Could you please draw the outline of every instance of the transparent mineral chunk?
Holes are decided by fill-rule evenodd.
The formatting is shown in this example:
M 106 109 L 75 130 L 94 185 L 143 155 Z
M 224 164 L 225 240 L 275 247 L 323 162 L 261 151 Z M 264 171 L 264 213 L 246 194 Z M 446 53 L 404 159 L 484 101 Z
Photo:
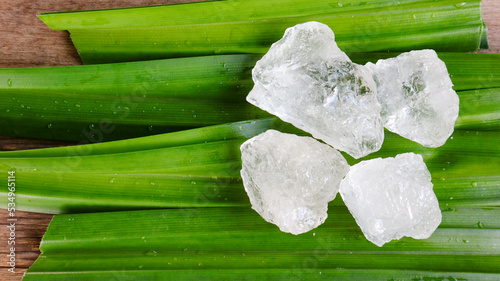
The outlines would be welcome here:
M 459 97 L 452 88 L 453 85 L 449 76 L 445 63 L 439 59 L 435 51 L 431 50 L 421 50 L 402 54 L 395 58 L 380 60 L 375 64 L 368 63 L 367 67 L 371 69 L 378 87 L 378 98 L 382 107 L 381 114 L 384 125 L 388 130 L 428 147 L 438 147 L 444 144 L 453 131 L 459 111 Z
M 269 130 L 241 144 L 242 162 L 241 174 L 244 186 L 253 208 L 267 221 L 278 226 L 281 231 L 296 234 L 304 233 L 322 224 L 327 217 L 327 204 L 334 199 L 338 191 L 340 182 L 347 172 L 349 167 L 345 159 L 337 150 L 310 137 L 302 137 L 273 130 Z
M 442 218 L 437 199 L 433 191 L 433 185 L 431 181 L 431 175 L 420 155 L 412 153 L 399 154 L 394 158 L 379 158 L 360 162 L 352 167 L 341 183 L 340 193 L 346 205 L 367 239 L 379 247 L 394 239 L 399 239 L 405 236 L 421 239 L 427 238 L 433 233 L 440 223 Z
M 283 38 L 274 44 L 263 58 L 257 62 L 253 72 L 254 87 L 247 97 L 249 102 L 269 112 L 322 140 L 334 147 L 347 153 L 356 158 L 364 156 L 379 149 L 383 141 L 383 127 L 380 116 L 380 106 L 377 101 L 376 86 L 370 71 L 363 66 L 352 63 L 345 53 L 338 48 L 332 30 L 326 25 L 316 22 L 308 22 L 287 29 Z

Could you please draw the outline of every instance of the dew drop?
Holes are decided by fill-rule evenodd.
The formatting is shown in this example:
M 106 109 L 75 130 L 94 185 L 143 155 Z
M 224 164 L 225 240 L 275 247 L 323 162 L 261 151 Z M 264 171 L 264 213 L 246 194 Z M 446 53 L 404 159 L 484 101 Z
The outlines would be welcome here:
M 152 250 L 144 252 L 144 255 L 149 256 L 156 256 L 157 254 L 158 253 L 154 250 Z
M 49 129 L 51 129 L 53 126 L 53 124 L 48 124 L 47 127 Z
M 483 223 L 479 221 L 477 224 L 479 228 L 483 229 L 484 228 L 484 224 Z
M 472 182 L 471 186 L 472 184 L 472 187 L 477 187 L 478 186 L 477 182 Z
M 7 80 L 8 87 L 12 87 L 12 80 L 10 79 Z
M 151 131 L 153 131 L 153 127 L 151 124 L 149 127 L 148 125 L 148 130 Z
M 10 109 L 6 109 L 5 111 L 6 113 L 10 112 Z
M 109 181 L 109 183 L 114 183 L 116 179 L 115 178 L 111 178 Z

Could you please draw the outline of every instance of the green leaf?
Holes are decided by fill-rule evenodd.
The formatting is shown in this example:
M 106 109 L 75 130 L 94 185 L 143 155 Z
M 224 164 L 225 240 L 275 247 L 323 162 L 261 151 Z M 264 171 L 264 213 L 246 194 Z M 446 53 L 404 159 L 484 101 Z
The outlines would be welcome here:
M 182 25 L 150 25 L 137 27 L 125 25 L 121 28 L 112 28 L 104 29 L 98 28 L 78 29 L 66 28 L 71 32 L 71 37 L 85 64 L 146 60 L 179 57 L 219 54 L 252 53 L 265 53 L 271 45 L 282 37 L 286 28 L 308 21 L 318 21 L 330 26 L 336 35 L 336 40 L 340 48 L 348 52 L 399 51 L 428 48 L 440 51 L 473 51 L 480 48 L 484 26 L 479 1 L 462 3 L 458 7 L 456 1 L 443 0 L 418 2 L 377 8 L 355 10 L 344 13 L 299 16 L 262 19 L 249 19 L 238 21 L 217 22 L 209 24 L 198 23 Z
M 241 163 L 239 146 L 243 141 L 268 129 L 278 129 L 285 132 L 296 133 L 301 132 L 274 119 L 261 120 L 203 128 L 156 136 L 83 146 L 25 151 L 0 153 L 0 173 L 16 169 L 16 185 L 21 186 L 16 192 L 16 200 L 19 210 L 52 213 L 70 213 L 104 211 L 188 207 L 248 206 L 249 202 L 240 178 Z M 496 132 L 466 131 L 457 130 L 444 146 L 434 149 L 428 148 L 388 132 L 381 150 L 358 161 L 344 154 L 351 165 L 363 160 L 379 157 L 393 157 L 399 153 L 412 152 L 421 154 L 431 173 L 435 192 L 443 209 L 450 209 L 467 206 L 485 207 L 498 206 L 500 195 L 500 156 L 500 149 L 497 143 L 500 133 Z M 181 142 L 186 136 L 186 144 Z M 3 208 L 7 203 L 0 203 Z M 109 147 L 114 148 L 106 153 Z
M 342 280 L 380 280 L 397 280 L 409 278 L 417 280 L 449 280 L 444 278 L 471 278 L 475 280 L 492 280 L 499 275 L 500 234 L 498 221 L 499 209 L 465 208 L 443 213 L 443 223 L 430 238 L 423 240 L 405 238 L 377 247 L 366 240 L 346 208 L 342 207 L 329 207 L 328 218 L 324 224 L 306 234 L 296 235 L 280 232 L 276 226 L 266 222 L 254 211 L 249 208 L 237 208 L 179 209 L 69 215 L 58 215 L 54 217 L 40 246 L 42 254 L 26 275 L 26 280 L 57 280 L 76 278 L 80 280 L 105 280 L 116 277 L 120 280 L 139 278 L 143 280 L 163 280 L 167 278 L 194 280 L 202 276 L 208 280 L 226 277 L 230 279 L 247 278 L 266 280 L 305 278 L 315 280 L 329 279 Z
M 0 134 L 21 137 L 31 137 L 91 142 L 107 141 L 169 132 L 198 127 L 259 118 L 270 118 L 269 114 L 247 103 L 245 99 L 253 84 L 250 71 L 261 55 L 227 55 L 101 65 L 43 68 L 0 69 Z M 498 118 L 500 78 L 500 54 L 464 54 L 440 53 L 439 55 L 446 63 L 456 90 L 481 90 L 474 92 L 459 92 L 461 113 L 456 128 L 491 130 L 500 128 Z M 394 57 L 397 53 L 358 54 L 352 54 L 354 61 L 363 63 L 381 58 Z
M 0 90 L 0 134 L 14 136 L 97 142 L 149 135 L 205 126 L 266 117 L 268 114 L 246 102 L 245 98 L 252 86 L 250 72 L 259 56 L 246 55 L 244 56 L 216 56 L 131 63 L 87 66 L 36 68 L 0 69 Z
M 376 8 L 382 8 L 393 9 L 405 4 L 418 3 L 431 3 L 435 0 L 401 0 L 397 2 L 390 0 L 375 0 L 371 1 L 361 0 L 352 0 L 336 3 L 326 0 L 316 0 L 313 6 L 309 1 L 299 0 L 275 0 L 271 6 L 267 0 L 226 0 L 224 1 L 209 1 L 194 3 L 184 3 L 173 5 L 148 6 L 144 7 L 98 10 L 44 13 L 39 16 L 47 25 L 56 30 L 81 29 L 102 29 L 180 25 L 205 24 L 212 23 L 270 19 L 295 17 L 326 14 L 345 14 L 353 11 L 370 10 Z

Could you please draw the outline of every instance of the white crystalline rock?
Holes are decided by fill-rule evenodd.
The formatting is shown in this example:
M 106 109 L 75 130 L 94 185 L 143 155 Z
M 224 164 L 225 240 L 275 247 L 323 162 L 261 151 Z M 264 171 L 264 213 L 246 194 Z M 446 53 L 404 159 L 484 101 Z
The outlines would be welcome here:
M 379 158 L 360 162 L 352 167 L 341 183 L 340 193 L 346 205 L 368 240 L 380 246 L 394 239 L 399 239 L 405 236 L 421 239 L 429 238 L 441 222 L 442 215 L 439 208 L 438 201 L 433 191 L 433 185 L 431 181 L 431 175 L 420 155 L 412 153 L 399 154 L 394 158 Z
M 384 125 L 388 130 L 428 147 L 438 147 L 444 144 L 453 131 L 459 111 L 459 97 L 452 88 L 453 85 L 449 76 L 445 63 L 441 61 L 433 50 L 421 50 L 402 54 L 395 58 L 380 60 L 375 64 L 369 63 L 365 66 L 371 69 L 378 87 L 378 98 L 382 107 L 381 114 Z
M 338 48 L 332 30 L 326 25 L 316 22 L 308 22 L 287 29 L 283 38 L 274 44 L 263 58 L 257 62 L 253 72 L 254 87 L 247 97 L 249 102 L 269 112 L 322 140 L 334 147 L 358 158 L 379 150 L 384 138 L 383 127 L 380 116 L 380 106 L 377 101 L 376 86 L 370 71 L 363 66 L 352 63 L 345 53 Z
M 349 167 L 345 159 L 337 150 L 310 137 L 302 137 L 273 130 L 269 130 L 241 144 L 242 166 L 241 174 L 244 186 L 253 208 L 267 221 L 276 225 L 284 232 L 288 232 L 296 235 L 306 232 L 322 224 L 327 217 L 327 204 L 334 199 L 338 191 L 340 182 L 347 172 Z

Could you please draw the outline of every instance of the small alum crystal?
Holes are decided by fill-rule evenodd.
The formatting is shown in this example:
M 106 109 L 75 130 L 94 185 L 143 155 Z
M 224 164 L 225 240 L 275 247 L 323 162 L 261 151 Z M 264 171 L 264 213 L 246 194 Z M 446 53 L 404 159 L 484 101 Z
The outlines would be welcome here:
M 335 149 L 312 138 L 286 134 L 273 130 L 269 130 L 241 144 L 242 162 L 241 174 L 244 187 L 250 199 L 252 206 L 265 220 L 278 226 L 281 231 L 297 235 L 312 230 L 324 222 L 327 217 L 327 210 L 328 202 L 332 201 L 338 192 L 340 182 L 350 168 L 343 156 Z
M 283 38 L 272 45 L 267 54 L 257 62 L 252 74 L 255 86 L 246 98 L 249 102 L 271 113 L 318 138 L 337 149 L 344 151 L 357 159 L 380 149 L 384 138 L 383 127 L 380 116 L 380 106 L 377 99 L 377 87 L 369 70 L 365 67 L 351 62 L 347 55 L 338 48 L 333 31 L 326 25 L 316 22 L 307 22 L 287 29 Z
M 442 217 L 437 198 L 433 191 L 433 185 L 431 181 L 431 175 L 420 155 L 412 153 L 399 154 L 394 158 L 379 158 L 360 162 L 353 166 L 342 181 L 340 187 L 340 193 L 346 205 L 367 239 L 378 246 L 382 246 L 389 241 L 407 236 L 419 239 L 426 239 L 434 232 L 441 222 Z
M 444 62 L 439 59 L 435 51 L 431 50 L 422 50 L 404 53 L 394 58 L 379 60 L 376 64 L 370 63 L 366 65 L 373 73 L 378 89 L 378 97 L 381 107 L 381 114 L 384 125 L 388 130 L 428 147 L 438 147 L 444 144 L 453 132 L 455 123 L 459 112 L 459 97 L 452 88 L 453 85 Z

